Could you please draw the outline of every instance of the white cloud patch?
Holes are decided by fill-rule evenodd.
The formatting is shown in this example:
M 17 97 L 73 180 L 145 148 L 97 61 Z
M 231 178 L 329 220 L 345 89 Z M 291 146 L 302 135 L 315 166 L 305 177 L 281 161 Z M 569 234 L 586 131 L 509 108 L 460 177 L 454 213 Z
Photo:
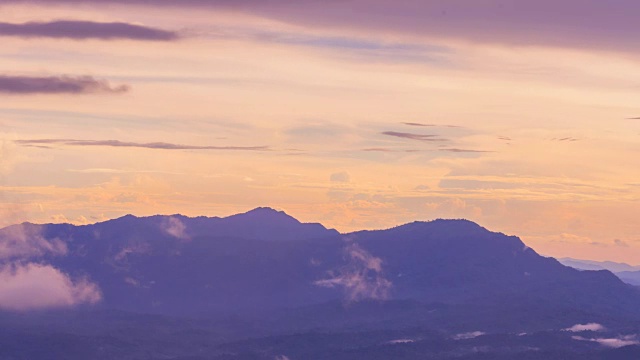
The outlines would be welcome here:
M 613 348 L 619 348 L 621 347 L 640 344 L 640 341 L 637 335 L 626 335 L 615 338 L 595 338 L 591 339 L 578 336 L 573 336 L 572 339 L 580 341 L 587 341 L 599 343 L 603 346 Z
M 3 229 L 0 235 L 0 259 L 15 259 L 17 258 L 24 259 L 40 257 L 49 254 L 59 256 L 67 254 L 67 247 L 65 243 L 59 239 L 52 239 L 48 240 L 43 237 L 39 226 L 31 226 L 22 224 L 8 227 Z
M 461 340 L 472 339 L 480 336 L 485 335 L 485 332 L 477 331 L 473 331 L 475 332 L 462 333 L 458 334 L 453 337 L 454 340 Z
M 406 344 L 415 342 L 415 340 L 411 339 L 396 339 L 394 340 L 388 341 L 387 344 L 393 345 L 402 344 Z
M 345 292 L 347 300 L 351 302 L 367 299 L 384 300 L 388 299 L 392 285 L 391 281 L 387 280 L 384 276 L 381 259 L 372 255 L 356 244 L 351 244 L 346 249 L 347 256 L 349 257 L 349 264 L 343 268 L 337 271 L 333 271 L 329 273 L 330 278 L 317 281 L 314 284 L 319 286 L 331 288 L 343 288 Z
M 565 331 L 573 332 L 594 331 L 603 331 L 607 329 L 602 325 L 597 323 L 589 323 L 587 324 L 577 324 L 571 327 L 562 330 Z
M 178 239 L 183 240 L 188 240 L 190 239 L 186 232 L 186 225 L 179 219 L 175 217 L 170 217 L 164 221 L 162 225 L 162 230 L 168 234 Z
M 15 311 L 24 311 L 40 309 L 67 307 L 85 303 L 94 304 L 101 300 L 101 292 L 97 286 L 85 279 L 78 279 L 74 282 L 66 275 L 52 266 L 33 263 L 28 264 L 21 264 L 7 265 L 0 269 L 0 309 Z

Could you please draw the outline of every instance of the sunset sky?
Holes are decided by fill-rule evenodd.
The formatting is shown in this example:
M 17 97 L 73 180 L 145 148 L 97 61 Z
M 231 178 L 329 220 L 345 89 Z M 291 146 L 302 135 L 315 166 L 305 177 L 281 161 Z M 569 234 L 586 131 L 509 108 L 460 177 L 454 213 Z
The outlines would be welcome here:
M 638 0 L 399 0 L 188 0 L 184 1 L 107 0 L 1 0 L 0 5 L 0 226 L 26 221 L 92 223 L 126 215 L 174 214 L 224 216 L 262 206 L 274 207 L 306 222 L 318 222 L 341 231 L 385 228 L 412 221 L 440 218 L 468 218 L 491 230 L 517 235 L 543 255 L 640 263 L 640 52 Z

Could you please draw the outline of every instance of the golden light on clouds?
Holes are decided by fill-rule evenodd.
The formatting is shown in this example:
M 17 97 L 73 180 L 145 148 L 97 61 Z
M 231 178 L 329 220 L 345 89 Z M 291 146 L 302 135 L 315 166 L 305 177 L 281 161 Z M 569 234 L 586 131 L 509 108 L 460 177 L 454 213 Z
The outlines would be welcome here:
M 603 46 L 568 46 L 553 42 L 517 45 L 503 39 L 481 39 L 454 33 L 412 32 L 400 27 L 369 31 L 366 23 L 345 26 L 330 17 L 314 20 L 283 13 L 237 9 L 144 7 L 122 5 L 46 6 L 37 2 L 1 5 L 0 22 L 13 23 L 67 19 L 101 22 L 117 21 L 178 32 L 183 38 L 170 41 L 39 39 L 5 36 L 0 51 L 0 74 L 15 77 L 84 76 L 129 86 L 127 93 L 23 95 L 8 88 L 0 96 L 0 172 L 4 222 L 93 222 L 128 214 L 226 215 L 260 206 L 270 206 L 284 210 L 303 221 L 319 222 L 342 231 L 391 227 L 409 221 L 439 218 L 468 218 L 488 228 L 518 235 L 543 254 L 638 262 L 638 230 L 635 214 L 640 213 L 640 169 L 635 165 L 640 154 L 640 127 L 637 84 L 640 67 L 635 53 Z M 235 151 L 230 148 L 267 147 L 265 151 Z M 148 144 L 126 148 L 123 143 Z

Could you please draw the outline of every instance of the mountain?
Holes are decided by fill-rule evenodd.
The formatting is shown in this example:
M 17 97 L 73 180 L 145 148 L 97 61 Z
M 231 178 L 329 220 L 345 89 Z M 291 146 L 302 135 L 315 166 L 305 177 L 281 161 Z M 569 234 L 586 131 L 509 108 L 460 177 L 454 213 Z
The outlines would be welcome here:
M 626 283 L 636 286 L 640 286 L 640 271 L 623 271 L 619 272 L 616 272 L 615 275 L 619 278 Z
M 624 263 L 619 263 L 608 261 L 598 262 L 600 261 L 582 260 L 567 258 L 562 258 L 558 260 L 563 264 L 580 270 L 607 270 L 612 272 L 625 283 L 636 286 L 640 286 L 640 266 L 634 266 Z
M 136 217 L 131 215 L 83 227 L 66 224 L 22 224 L 0 229 L 0 269 L 5 280 L 37 270 L 68 277 L 62 285 L 76 284 L 61 304 L 67 307 L 30 311 L 18 316 L 14 311 L 0 311 L 0 329 L 13 329 L 4 333 L 7 339 L 24 339 L 23 344 L 43 344 L 66 333 L 65 343 L 94 344 L 77 349 L 79 358 L 101 358 L 96 351 L 113 351 L 111 358 L 121 358 L 132 350 L 149 349 L 149 358 L 285 359 L 274 349 L 296 349 L 299 358 L 319 358 L 307 351 L 317 345 L 337 358 L 370 358 L 380 351 L 406 351 L 406 359 L 420 358 L 419 353 L 446 351 L 440 358 L 472 356 L 476 348 L 499 348 L 502 355 L 531 351 L 544 339 L 557 345 L 558 358 L 572 358 L 565 352 L 600 350 L 600 343 L 630 345 L 640 342 L 626 336 L 640 332 L 640 292 L 606 270 L 580 271 L 538 254 L 516 237 L 490 231 L 468 220 L 439 220 L 411 223 L 389 229 L 342 234 L 318 224 L 302 223 L 283 212 L 260 207 L 249 212 L 222 218 L 171 216 Z M 598 333 L 590 331 L 577 337 L 564 330 L 578 324 L 598 324 Z M 0 358 L 41 358 L 18 346 L 17 353 L 0 353 Z M 294 339 L 311 342 L 310 348 L 294 346 Z M 373 333 L 393 343 L 370 342 Z M 513 336 L 520 333 L 539 334 L 526 339 Z M 98 289 L 100 301 L 87 295 Z M 81 304 L 70 307 L 69 297 Z M 482 334 L 503 334 L 498 339 Z M 11 296 L 0 296 L 1 305 Z M 334 334 L 342 340 L 335 346 Z M 412 342 L 395 342 L 409 337 Z M 219 356 L 202 356 L 202 351 Z
M 557 259 L 563 264 L 580 270 L 608 270 L 614 273 L 625 272 L 640 271 L 640 266 L 633 266 L 625 263 L 621 263 L 608 261 L 602 261 L 584 260 L 569 258 L 561 258 Z

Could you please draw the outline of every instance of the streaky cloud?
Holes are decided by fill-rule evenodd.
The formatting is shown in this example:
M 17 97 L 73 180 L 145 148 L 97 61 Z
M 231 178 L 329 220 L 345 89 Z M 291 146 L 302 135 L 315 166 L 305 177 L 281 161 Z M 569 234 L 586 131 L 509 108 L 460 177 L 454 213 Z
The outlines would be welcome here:
M 140 148 L 166 150 L 229 150 L 252 151 L 267 151 L 272 150 L 267 146 L 204 146 L 177 144 L 162 142 L 141 143 L 133 142 L 128 142 L 116 140 L 89 140 L 67 139 L 31 139 L 29 140 L 15 140 L 16 143 L 24 146 L 48 144 L 53 145 L 80 146 L 90 146 L 119 147 Z
M 636 15 L 640 9 L 640 3 L 635 0 L 604 1 L 600 0 L 566 0 L 561 2 L 549 0 L 527 1 L 486 0 L 480 1 L 458 0 L 405 0 L 401 1 L 381 0 L 357 0 L 335 1 L 304 0 L 293 2 L 286 0 L 261 1 L 257 0 L 186 0 L 182 1 L 160 0 L 155 1 L 143 0 L 6 0 L 2 3 L 20 3 L 50 5 L 63 4 L 106 5 L 110 4 L 139 5 L 154 7 L 196 7 L 235 10 L 294 24 L 338 29 L 347 27 L 367 31 L 378 31 L 461 39 L 475 42 L 524 46 L 548 46 L 611 50 L 625 52 L 636 52 L 638 48 L 635 34 L 639 31 Z
M 425 123 L 409 122 L 403 122 L 401 123 L 408 126 L 423 127 L 442 127 L 455 128 L 459 128 L 462 126 L 456 125 L 447 125 L 429 124 Z
M 403 149 L 396 149 L 382 148 L 376 147 L 378 148 L 366 148 L 362 149 L 362 151 L 367 152 L 379 152 L 398 153 L 402 153 L 400 152 L 407 153 L 411 153 L 418 152 L 421 150 L 413 149 L 407 149 L 401 150 Z
M 421 141 L 430 142 L 436 142 L 447 141 L 447 139 L 439 138 L 438 139 L 438 135 L 428 134 L 419 134 L 403 132 L 390 131 L 386 131 L 381 133 L 381 134 L 389 136 Z
M 439 149 L 439 151 L 457 153 L 490 153 L 495 151 L 481 150 L 468 149 L 454 148 L 441 148 L 443 149 Z
M 66 20 L 44 22 L 10 23 L 4 22 L 0 22 L 0 36 L 10 36 L 28 38 L 62 38 L 80 40 L 93 39 L 110 40 L 121 39 L 155 41 L 171 41 L 180 38 L 176 32 L 122 22 L 101 22 Z
M 52 76 L 42 77 L 22 76 L 0 75 L 0 93 L 20 95 L 37 94 L 85 94 L 106 93 L 113 94 L 124 93 L 130 90 L 129 85 L 124 85 L 112 86 L 108 81 L 96 79 L 90 76 Z

